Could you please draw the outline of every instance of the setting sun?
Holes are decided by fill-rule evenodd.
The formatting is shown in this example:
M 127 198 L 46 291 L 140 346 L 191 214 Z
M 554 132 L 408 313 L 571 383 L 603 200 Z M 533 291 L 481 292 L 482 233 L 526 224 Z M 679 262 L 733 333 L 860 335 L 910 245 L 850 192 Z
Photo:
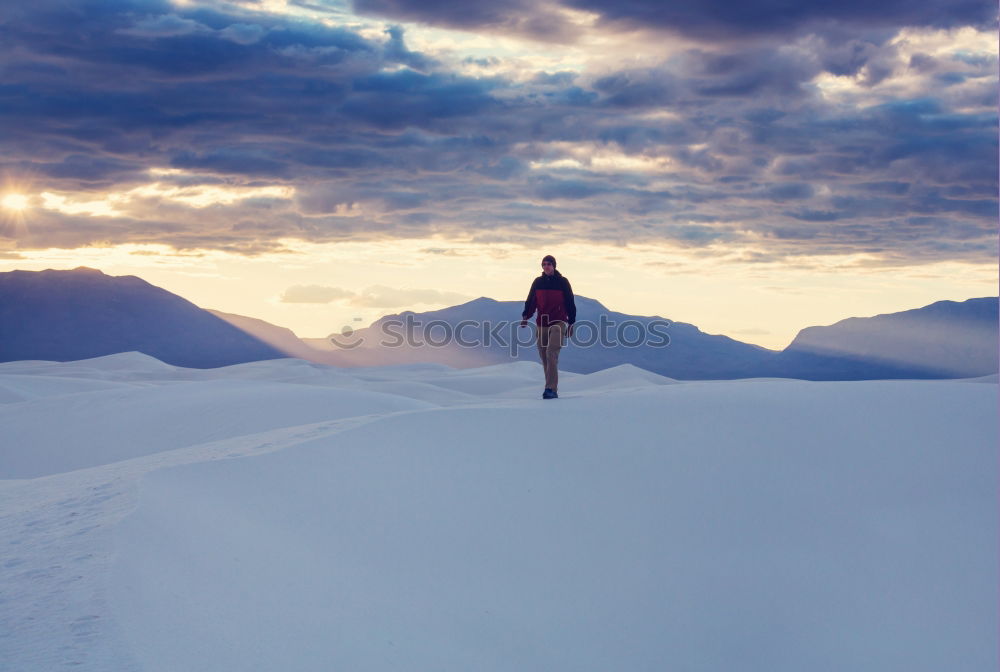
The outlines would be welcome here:
M 29 205 L 29 198 L 23 194 L 13 193 L 9 193 L 3 197 L 0 203 L 4 209 L 19 211 L 26 209 Z

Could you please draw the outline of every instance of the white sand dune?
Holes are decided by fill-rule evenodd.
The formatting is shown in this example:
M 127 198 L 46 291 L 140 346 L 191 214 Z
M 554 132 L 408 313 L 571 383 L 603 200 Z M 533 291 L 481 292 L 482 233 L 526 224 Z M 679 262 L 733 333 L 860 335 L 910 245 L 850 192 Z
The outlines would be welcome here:
M 432 407 L 430 402 L 360 389 L 322 388 L 278 382 L 255 381 L 251 384 L 226 378 L 196 382 L 170 382 L 160 385 L 77 393 L 0 407 L 0 418 L 8 448 L 0 454 L 0 478 L 30 478 L 90 467 L 214 440 L 336 418 Z
M 140 380 L 147 377 L 160 378 L 177 371 L 196 371 L 172 366 L 143 353 L 132 351 L 93 358 L 68 362 L 55 362 L 35 360 L 15 361 L 0 364 L 0 374 L 15 373 L 27 373 L 39 375 L 54 375 L 66 377 L 77 376 L 87 378 L 110 380 Z
M 968 382 L 987 383 L 996 383 L 1000 380 L 1000 376 L 997 374 L 991 374 L 991 375 L 979 377 L 964 379 Z
M 125 389 L 130 387 L 129 383 L 87 378 L 25 374 L 8 374 L 0 373 L 0 403 L 12 403 L 32 400 L 41 398 L 101 390 Z
M 168 367 L 129 354 L 62 364 L 24 363 L 0 368 L 0 388 L 24 398 L 0 406 L 5 436 L 0 465 L 7 481 L 0 481 L 0 666 L 15 670 L 393 670 L 878 670 L 995 670 L 997 662 L 997 385 L 954 381 L 881 381 L 834 383 L 767 381 L 680 383 L 630 367 L 562 377 L 560 400 L 540 401 L 540 366 L 525 362 L 467 370 L 421 365 L 342 370 L 288 359 L 202 371 Z
M 662 385 L 677 384 L 677 380 L 642 369 L 631 364 L 623 364 L 589 374 L 574 380 L 570 387 L 575 391 L 588 391 L 592 392 L 629 389 L 634 388 L 647 388 Z

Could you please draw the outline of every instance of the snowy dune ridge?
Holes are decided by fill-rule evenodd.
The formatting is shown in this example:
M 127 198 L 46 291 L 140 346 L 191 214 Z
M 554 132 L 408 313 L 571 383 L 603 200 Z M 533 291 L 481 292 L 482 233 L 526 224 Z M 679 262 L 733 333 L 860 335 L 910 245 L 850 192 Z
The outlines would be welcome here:
M 680 383 L 628 365 L 589 374 L 561 374 L 560 400 L 540 401 L 540 365 L 524 362 L 458 370 L 434 364 L 342 369 L 287 358 L 206 370 L 175 367 L 136 352 L 65 363 L 23 361 L 0 364 L 0 670 L 39 670 L 481 670 L 900 671 L 997 669 L 997 376 L 969 381 L 822 382 L 757 380 Z

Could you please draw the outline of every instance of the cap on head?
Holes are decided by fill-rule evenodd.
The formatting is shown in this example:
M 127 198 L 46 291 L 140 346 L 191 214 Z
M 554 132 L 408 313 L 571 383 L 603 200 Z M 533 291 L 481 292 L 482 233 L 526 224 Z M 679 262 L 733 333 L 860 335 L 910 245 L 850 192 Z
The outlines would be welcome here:
M 547 255 L 543 257 L 542 262 L 551 262 L 554 269 L 556 266 L 556 259 L 551 255 Z

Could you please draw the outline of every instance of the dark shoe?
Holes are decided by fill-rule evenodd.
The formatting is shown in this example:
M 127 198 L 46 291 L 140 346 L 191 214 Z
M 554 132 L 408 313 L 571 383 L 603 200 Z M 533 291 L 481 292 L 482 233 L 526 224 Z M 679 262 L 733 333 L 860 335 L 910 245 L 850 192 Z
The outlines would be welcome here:
M 549 388 L 545 388 L 544 393 L 543 391 L 542 399 L 550 399 L 558 397 L 555 392 Z

